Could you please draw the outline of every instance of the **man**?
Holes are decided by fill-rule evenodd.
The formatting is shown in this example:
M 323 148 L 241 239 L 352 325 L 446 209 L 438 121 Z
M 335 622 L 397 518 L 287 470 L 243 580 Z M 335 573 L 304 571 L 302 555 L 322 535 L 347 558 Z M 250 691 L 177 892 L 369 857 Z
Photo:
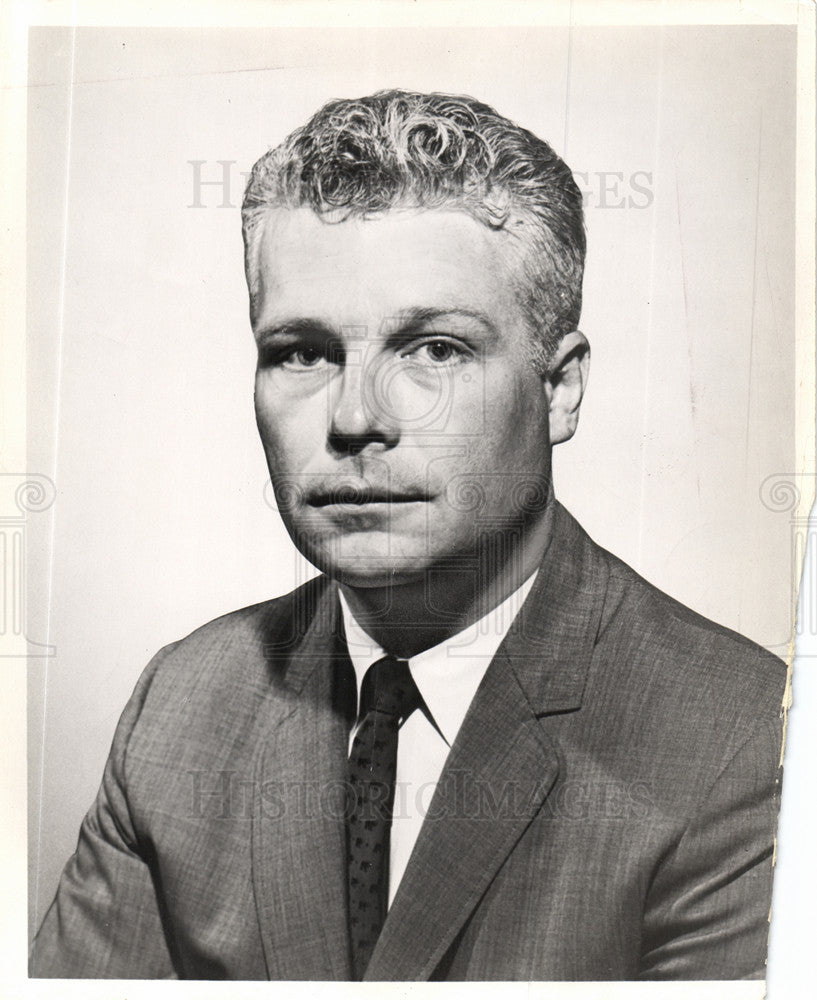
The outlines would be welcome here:
M 290 595 L 223 617 L 157 654 L 120 720 L 101 788 L 32 951 L 36 976 L 414 980 L 732 979 L 763 976 L 779 777 L 784 666 L 761 648 L 683 608 L 594 544 L 552 495 L 551 448 L 574 434 L 588 373 L 589 347 L 578 327 L 585 246 L 581 197 L 569 170 L 547 144 L 470 98 L 393 91 L 329 105 L 255 165 L 243 207 L 246 270 L 258 355 L 255 408 L 279 509 L 295 544 L 323 574 Z

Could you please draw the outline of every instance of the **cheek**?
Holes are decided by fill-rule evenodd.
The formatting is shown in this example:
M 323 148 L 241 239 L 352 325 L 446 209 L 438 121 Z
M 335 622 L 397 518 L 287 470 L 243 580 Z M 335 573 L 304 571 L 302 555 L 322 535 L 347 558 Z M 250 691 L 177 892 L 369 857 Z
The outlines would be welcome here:
M 271 405 L 264 395 L 256 391 L 255 402 L 255 411 L 257 428 L 272 472 L 277 468 L 282 471 L 290 464 L 300 439 L 297 428 L 291 414 L 287 414 L 285 409 L 276 405 Z
M 256 424 L 265 449 L 270 449 L 276 437 L 276 430 L 279 425 L 279 415 L 266 404 L 262 395 L 256 390 L 254 401 Z
M 537 386 L 508 377 L 497 385 L 488 387 L 480 402 L 481 406 L 479 416 L 485 437 L 500 447 L 510 446 L 512 450 L 528 438 L 541 434 L 542 423 L 547 411 L 545 393 Z
M 499 393 L 486 400 L 480 415 L 482 433 L 472 436 L 467 450 L 469 467 L 475 472 L 483 472 L 490 476 L 508 473 L 539 476 L 548 471 L 550 449 L 546 400 L 543 393 L 536 391 L 520 391 L 519 385 L 511 386 L 505 392 Z M 473 425 L 477 425 L 476 417 L 472 415 Z

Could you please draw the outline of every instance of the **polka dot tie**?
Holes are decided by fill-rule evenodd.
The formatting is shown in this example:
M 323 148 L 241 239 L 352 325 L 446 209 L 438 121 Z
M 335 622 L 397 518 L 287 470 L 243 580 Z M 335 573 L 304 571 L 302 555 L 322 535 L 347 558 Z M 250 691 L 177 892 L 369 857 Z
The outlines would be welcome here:
M 411 676 L 407 662 L 387 656 L 373 664 L 366 673 L 361 690 L 361 722 L 353 741 L 349 762 L 349 773 L 352 796 L 348 827 L 349 927 L 355 979 L 362 979 L 386 917 L 388 897 L 389 841 L 394 797 L 399 725 L 421 704 L 421 696 Z

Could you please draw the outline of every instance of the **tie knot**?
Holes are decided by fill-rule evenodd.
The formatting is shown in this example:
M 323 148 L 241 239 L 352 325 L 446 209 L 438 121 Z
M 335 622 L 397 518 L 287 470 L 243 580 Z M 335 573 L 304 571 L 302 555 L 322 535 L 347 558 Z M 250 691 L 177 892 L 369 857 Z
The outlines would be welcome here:
M 369 711 L 374 710 L 398 718 L 407 718 L 422 702 L 420 693 L 411 675 L 407 662 L 390 656 L 385 656 L 370 666 L 364 677 L 361 690 L 361 717 L 365 716 Z

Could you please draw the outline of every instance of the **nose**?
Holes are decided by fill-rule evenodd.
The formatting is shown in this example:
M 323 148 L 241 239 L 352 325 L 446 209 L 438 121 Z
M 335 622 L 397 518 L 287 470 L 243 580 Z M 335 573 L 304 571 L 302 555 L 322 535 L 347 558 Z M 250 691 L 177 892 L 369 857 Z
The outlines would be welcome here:
M 378 446 L 383 449 L 394 447 L 399 439 L 399 431 L 394 415 L 390 413 L 383 391 L 382 365 L 364 359 L 360 361 L 347 360 L 337 384 L 337 394 L 331 403 L 328 443 L 331 450 L 341 455 L 352 455 L 360 453 L 369 446 Z

